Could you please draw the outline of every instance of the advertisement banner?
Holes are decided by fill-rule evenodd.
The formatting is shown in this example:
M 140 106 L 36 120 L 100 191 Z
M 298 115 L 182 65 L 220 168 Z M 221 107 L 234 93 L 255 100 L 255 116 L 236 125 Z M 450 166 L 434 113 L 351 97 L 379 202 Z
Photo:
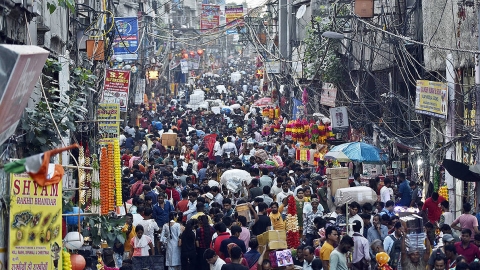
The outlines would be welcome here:
M 140 105 L 144 102 L 144 98 L 146 83 L 146 79 L 138 79 L 137 82 L 137 86 L 135 92 L 134 101 L 135 105 Z
M 415 109 L 417 113 L 419 113 L 445 119 L 447 118 L 448 104 L 448 95 L 447 86 L 445 83 L 422 80 L 417 80 L 416 92 Z
M 292 98 L 293 107 L 292 112 L 292 120 L 295 120 L 300 118 L 303 116 L 305 109 L 303 104 L 302 101 L 298 100 L 299 99 Z
M 337 88 L 335 88 L 333 84 L 329 83 L 323 83 L 322 89 L 321 98 L 320 104 L 331 107 L 335 107 L 336 96 L 337 92 Z
M 127 110 L 128 96 L 130 80 L 130 71 L 107 69 L 105 79 L 102 103 L 115 103 L 120 105 L 120 112 L 126 112 Z
M 263 63 L 265 63 L 265 69 L 267 73 L 272 74 L 277 74 L 281 72 L 281 65 L 280 61 L 268 61 Z
M 329 109 L 331 122 L 332 130 L 333 133 L 341 133 L 348 129 L 349 125 L 347 107 L 343 106 L 342 107 L 338 107 L 332 108 Z
M 202 10 L 200 18 L 200 25 L 201 31 L 205 32 L 216 28 L 219 26 L 220 10 L 220 6 L 216 5 L 202 4 Z
M 37 46 L 17 45 L 0 45 L 0 116 L 0 144 L 3 144 L 9 137 L 13 135 L 30 97 L 38 80 L 48 56 L 49 52 Z
M 114 56 L 120 56 L 124 59 L 137 59 L 138 57 L 137 51 L 139 44 L 138 21 L 137 17 L 115 17 L 115 29 L 115 34 L 113 46 Z
M 105 103 L 98 104 L 96 115 L 97 115 L 99 133 L 100 137 L 100 143 L 104 143 L 118 138 L 120 133 L 120 105 L 117 103 L 113 103 L 109 104 Z M 109 120 L 107 121 L 101 121 L 103 120 Z
M 243 18 L 244 14 L 243 6 L 241 5 L 227 5 L 229 6 L 225 6 L 225 12 L 227 28 L 229 28 L 235 25 L 243 26 L 244 24 Z M 227 30 L 227 34 L 233 34 L 237 33 L 237 31 L 236 26 L 232 28 Z
M 9 226 L 10 230 L 9 243 L 9 260 L 8 269 L 46 269 L 50 270 L 61 269 L 62 265 L 61 246 L 62 248 L 62 187 L 61 183 L 42 187 L 32 180 L 28 174 L 11 174 L 10 177 L 11 186 L 10 191 L 11 196 L 9 216 Z M 54 167 L 51 163 L 50 167 Z

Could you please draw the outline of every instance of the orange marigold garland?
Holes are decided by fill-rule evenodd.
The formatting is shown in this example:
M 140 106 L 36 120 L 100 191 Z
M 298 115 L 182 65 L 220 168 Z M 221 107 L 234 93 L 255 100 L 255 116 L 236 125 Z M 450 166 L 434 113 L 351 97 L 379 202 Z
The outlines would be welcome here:
M 289 196 L 288 201 L 288 206 L 286 222 L 286 226 L 287 234 L 286 232 L 287 240 L 287 244 L 288 248 L 297 248 L 300 244 L 300 237 L 298 229 L 298 220 L 297 213 L 296 204 L 294 196 Z
M 112 191 L 114 188 L 114 172 L 113 149 L 113 144 L 108 144 L 107 147 L 101 147 L 100 168 L 100 190 L 101 206 L 100 212 L 103 216 L 107 214 L 114 209 L 114 195 Z

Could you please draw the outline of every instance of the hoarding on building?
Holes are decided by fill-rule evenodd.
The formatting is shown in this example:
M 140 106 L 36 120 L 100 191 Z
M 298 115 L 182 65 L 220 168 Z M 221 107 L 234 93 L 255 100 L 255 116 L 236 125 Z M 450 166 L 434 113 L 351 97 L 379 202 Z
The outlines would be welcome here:
M 137 52 L 139 45 L 138 21 L 137 17 L 115 17 L 114 24 L 114 30 L 115 32 L 113 48 L 114 54 L 115 56 L 119 56 L 124 59 L 137 59 L 138 57 Z
M 107 69 L 105 79 L 102 103 L 115 103 L 120 105 L 120 112 L 127 112 L 128 99 L 128 95 L 130 80 L 130 71 L 121 70 Z
M 59 183 L 43 187 L 34 182 L 28 174 L 11 174 L 10 179 L 11 185 L 10 190 L 12 198 L 10 202 L 9 221 L 10 236 L 9 237 L 9 263 L 7 269 L 46 269 L 50 270 L 61 269 L 62 265 L 62 258 L 61 254 L 62 246 L 62 185 Z
M 277 74 L 281 72 L 281 65 L 280 61 L 267 61 L 269 62 L 265 62 L 265 68 L 267 73 L 272 74 Z
M 445 83 L 422 80 L 417 80 L 416 92 L 415 107 L 416 112 L 419 113 L 429 115 L 436 117 L 445 119 L 447 118 L 448 104 L 448 95 L 447 86 Z
M 141 105 L 144 101 L 144 97 L 146 84 L 146 80 L 144 79 L 138 79 L 137 82 L 137 86 L 135 90 L 135 94 L 134 99 L 135 105 Z
M 218 29 L 220 17 L 220 6 L 216 5 L 202 4 L 202 9 L 201 13 L 200 20 L 201 31 L 205 32 L 214 30 L 215 32 L 217 27 Z

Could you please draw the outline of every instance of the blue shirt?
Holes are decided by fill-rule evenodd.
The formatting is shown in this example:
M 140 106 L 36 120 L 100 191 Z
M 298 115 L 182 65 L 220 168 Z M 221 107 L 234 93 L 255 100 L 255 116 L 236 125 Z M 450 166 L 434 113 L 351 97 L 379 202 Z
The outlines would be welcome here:
M 409 185 L 409 181 L 408 180 L 404 180 L 400 185 L 399 188 L 399 193 L 401 193 L 401 199 L 398 204 L 398 205 L 403 206 L 409 206 L 411 202 L 412 198 L 412 191 Z
M 134 145 L 134 139 L 132 137 L 128 137 L 125 141 L 125 147 L 129 149 L 133 149 Z
M 154 205 L 153 210 L 153 217 L 155 220 L 158 226 L 161 227 L 169 221 L 169 213 L 174 211 L 173 207 L 168 200 L 164 200 L 164 208 L 160 207 L 158 203 Z

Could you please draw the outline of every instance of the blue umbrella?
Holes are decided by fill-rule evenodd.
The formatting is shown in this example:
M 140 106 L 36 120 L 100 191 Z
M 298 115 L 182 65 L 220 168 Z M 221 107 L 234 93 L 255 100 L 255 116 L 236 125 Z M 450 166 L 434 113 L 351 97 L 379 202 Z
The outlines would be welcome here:
M 342 152 L 352 161 L 368 163 L 381 163 L 387 161 L 387 156 L 381 152 L 377 147 L 361 142 L 350 142 L 352 143 L 347 143 L 336 146 L 331 149 L 330 152 Z

